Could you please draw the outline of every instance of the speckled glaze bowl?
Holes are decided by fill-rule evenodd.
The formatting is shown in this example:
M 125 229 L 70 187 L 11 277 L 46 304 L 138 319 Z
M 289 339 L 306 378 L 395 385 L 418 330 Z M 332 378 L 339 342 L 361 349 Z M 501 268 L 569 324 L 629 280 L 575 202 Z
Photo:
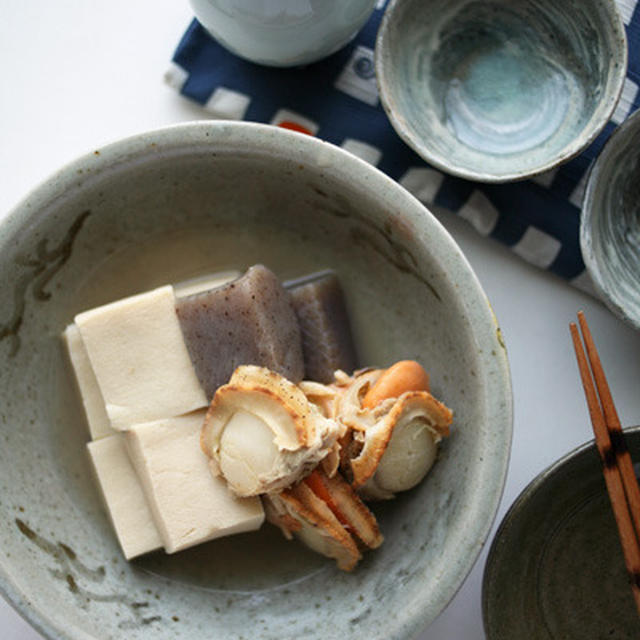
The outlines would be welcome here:
M 501 496 L 510 450 L 512 419 L 510 380 L 505 348 L 491 308 L 471 268 L 449 234 L 418 201 L 376 169 L 344 151 L 314 138 L 265 125 L 209 122 L 184 124 L 136 136 L 96 150 L 67 166 L 30 194 L 0 225 L 0 280 L 2 293 L 0 399 L 0 589 L 18 610 L 48 638 L 74 640 L 126 638 L 130 640 L 336 638 L 400 639 L 414 636 L 446 606 L 469 572 L 487 536 Z M 350 574 L 337 571 L 334 563 L 284 539 L 275 527 L 218 540 L 172 556 L 161 553 L 128 563 L 123 559 L 98 496 L 84 451 L 88 435 L 59 335 L 78 311 L 153 287 L 220 270 L 241 269 L 259 261 L 271 267 L 282 279 L 333 266 L 343 285 L 362 363 L 384 365 L 401 358 L 419 358 L 430 372 L 434 393 L 455 410 L 454 426 L 429 477 L 418 488 L 375 508 L 386 541 Z
M 487 640 L 510 640 L 522 638 L 531 640 L 604 639 L 638 638 L 638 617 L 596 446 L 591 441 L 572 451 L 539 474 L 521 493 L 503 520 L 492 544 L 485 568 L 483 587 L 483 617 Z M 634 462 L 640 460 L 640 427 L 625 428 L 625 437 Z
M 382 103 L 397 133 L 425 160 L 447 173 L 481 182 L 502 182 L 520 180 L 546 171 L 575 156 L 593 141 L 611 116 L 622 89 L 628 62 L 624 26 L 612 0 L 430 0 L 391 0 L 377 36 L 375 65 Z
M 640 110 L 631 116 L 611 136 L 591 170 L 585 195 L 581 217 L 580 240 L 583 258 L 594 283 L 611 310 L 636 329 L 640 329 Z

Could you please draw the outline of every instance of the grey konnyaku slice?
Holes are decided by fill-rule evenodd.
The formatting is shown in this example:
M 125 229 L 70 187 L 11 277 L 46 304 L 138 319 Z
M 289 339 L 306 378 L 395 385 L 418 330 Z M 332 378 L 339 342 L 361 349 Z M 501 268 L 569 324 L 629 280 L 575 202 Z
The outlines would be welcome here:
M 317 381 L 327 384 L 333 381 L 335 370 L 340 369 L 350 374 L 357 368 L 357 358 L 343 292 L 335 272 L 327 270 L 297 280 L 286 282 L 284 286 L 289 290 L 300 327 L 305 367 L 305 379 Z
M 242 277 L 224 286 L 176 300 L 176 309 L 186 344 L 198 378 L 210 401 L 217 388 L 226 383 L 237 366 L 251 364 L 266 367 L 297 383 L 303 378 L 304 370 L 300 332 L 289 294 L 270 270 L 260 264 L 250 267 Z

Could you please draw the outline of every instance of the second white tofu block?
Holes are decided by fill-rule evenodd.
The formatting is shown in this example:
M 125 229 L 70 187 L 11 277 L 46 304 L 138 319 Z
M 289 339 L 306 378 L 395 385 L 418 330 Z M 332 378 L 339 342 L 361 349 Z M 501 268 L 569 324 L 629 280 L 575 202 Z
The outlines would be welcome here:
M 127 454 L 123 434 L 116 434 L 89 443 L 87 446 L 109 516 L 126 559 L 130 559 L 154 550 L 162 548 L 162 542 L 139 480 Z
M 106 411 L 114 429 L 123 430 L 134 424 L 182 414 L 207 406 L 207 400 L 197 378 L 184 341 L 175 309 L 175 297 L 171 286 L 165 286 L 145 293 L 124 299 L 77 315 L 75 319 L 105 403 Z
M 127 447 L 133 464 L 141 481 L 166 551 L 172 553 L 215 538 L 258 529 L 265 519 L 260 498 L 237 498 L 231 494 L 223 478 L 213 476 L 209 468 L 207 456 L 200 450 L 199 439 L 205 411 L 198 411 L 188 415 L 133 426 L 126 434 Z
M 73 368 L 80 393 L 90 433 L 92 439 L 96 440 L 116 433 L 111 427 L 109 418 L 106 412 L 104 402 L 79 331 L 75 324 L 71 324 L 65 330 L 64 335 L 70 360 Z

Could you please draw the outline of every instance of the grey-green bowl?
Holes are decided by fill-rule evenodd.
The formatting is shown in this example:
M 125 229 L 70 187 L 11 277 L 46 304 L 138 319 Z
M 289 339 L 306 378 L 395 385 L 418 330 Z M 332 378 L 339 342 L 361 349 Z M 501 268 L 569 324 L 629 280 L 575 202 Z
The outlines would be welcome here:
M 17 609 L 48 638 L 86 639 L 319 638 L 400 639 L 415 635 L 446 606 L 467 575 L 487 537 L 502 493 L 510 450 L 512 415 L 507 357 L 498 326 L 474 273 L 448 233 L 419 202 L 381 172 L 342 150 L 314 138 L 264 125 L 218 122 L 180 125 L 136 136 L 92 152 L 62 169 L 30 194 L 0 225 L 0 280 L 3 291 L 0 390 L 0 588 Z M 456 412 L 452 431 L 428 480 L 413 491 L 376 508 L 386 541 L 351 574 L 339 572 L 333 563 L 283 539 L 275 528 L 215 541 L 170 557 L 160 553 L 131 563 L 124 562 L 99 499 L 85 456 L 86 427 L 58 336 L 77 312 L 139 291 L 213 271 L 245 267 L 261 261 L 285 278 L 333 266 L 342 280 L 362 363 L 383 365 L 401 358 L 419 358 L 430 372 L 435 393 Z
M 524 179 L 551 169 L 575 156 L 592 142 L 610 118 L 622 90 L 627 64 L 626 32 L 613 0 L 430 0 L 390 0 L 376 40 L 375 66 L 382 103 L 396 132 L 427 162 L 450 174 L 481 182 L 504 182 Z
M 487 640 L 510 640 L 523 637 L 528 640 L 609 639 L 619 640 L 637 638 L 640 624 L 602 472 L 602 466 L 594 442 L 590 441 L 564 456 L 541 473 L 523 490 L 503 520 L 493 542 L 486 564 L 483 585 L 483 616 Z M 640 462 L 640 427 L 624 429 L 632 459 Z
M 614 313 L 634 327 L 640 330 L 640 110 L 626 120 L 611 136 L 591 170 L 586 189 L 581 217 L 580 240 L 583 258 L 594 283 L 609 307 Z

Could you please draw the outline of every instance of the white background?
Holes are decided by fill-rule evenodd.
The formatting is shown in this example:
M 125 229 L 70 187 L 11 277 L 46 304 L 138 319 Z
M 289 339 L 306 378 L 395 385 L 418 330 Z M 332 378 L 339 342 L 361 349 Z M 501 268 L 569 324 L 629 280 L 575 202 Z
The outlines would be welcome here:
M 206 118 L 207 114 L 162 84 L 162 77 L 175 46 L 192 17 L 187 0 L 55 0 L 0 0 L 0 170 L 0 218 L 6 214 L 26 193 L 63 164 L 114 139 L 170 123 Z M 592 437 L 567 326 L 579 309 L 584 309 L 597 342 L 623 425 L 640 424 L 640 334 L 622 323 L 596 301 L 553 276 L 530 267 L 499 244 L 478 236 L 465 222 L 447 213 L 437 214 L 462 247 L 487 292 L 503 330 L 512 370 L 515 411 L 512 457 L 505 491 L 494 529 L 516 496 L 540 471 L 568 451 Z M 481 587 L 488 543 L 469 577 L 446 611 L 420 636 L 421 640 L 479 640 L 484 638 L 481 613 Z M 36 640 L 42 638 L 0 598 L 0 637 L 4 640 Z

